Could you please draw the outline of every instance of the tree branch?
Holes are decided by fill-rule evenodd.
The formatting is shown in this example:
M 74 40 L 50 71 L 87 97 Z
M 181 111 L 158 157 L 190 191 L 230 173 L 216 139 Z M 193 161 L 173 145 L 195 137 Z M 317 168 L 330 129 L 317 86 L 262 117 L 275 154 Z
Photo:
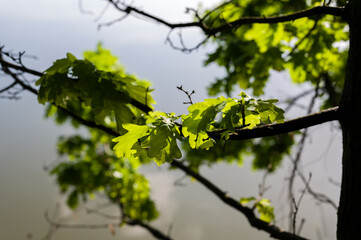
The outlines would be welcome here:
M 303 18 L 316 16 L 323 15 L 331 15 L 341 17 L 343 17 L 344 13 L 344 8 L 340 7 L 318 6 L 312 8 L 285 15 L 266 17 L 243 17 L 237 20 L 233 21 L 212 29 L 208 29 L 206 33 L 210 35 L 213 35 L 219 32 L 229 29 L 240 27 L 241 25 L 258 23 L 261 24 L 270 24 L 286 22 L 292 21 Z
M 173 240 L 168 236 L 167 236 L 163 233 L 157 229 L 144 222 L 140 220 L 133 219 L 126 217 L 123 219 L 128 225 L 133 226 L 139 226 L 149 231 L 155 238 L 165 240 Z
M 155 238 L 163 240 L 173 240 L 157 229 L 144 222 L 140 220 L 130 218 L 130 217 L 126 216 L 120 221 L 110 223 L 96 224 L 69 224 L 56 221 L 52 220 L 49 216 L 48 212 L 46 211 L 44 216 L 46 220 L 54 229 L 51 229 L 47 235 L 49 240 L 55 229 L 56 231 L 57 230 L 61 228 L 74 229 L 100 229 L 109 228 L 110 225 L 115 226 L 120 226 L 123 222 L 128 225 L 131 226 L 138 226 L 143 228 L 152 234 Z M 119 219 L 119 218 L 120 217 L 114 216 L 105 215 L 106 218 Z M 88 213 L 93 213 L 95 212 L 99 214 L 100 213 L 96 210 L 92 209 L 91 210 L 87 210 Z
M 0 90 L 0 94 L 7 91 L 15 86 L 17 83 L 15 80 L 13 83 L 6 87 Z
M 17 65 L 9 62 L 3 59 L 2 56 L 0 56 L 0 63 L 3 67 L 10 68 L 23 72 L 31 74 L 37 76 L 41 77 L 44 74 L 40 72 L 32 69 L 27 68 L 23 66 Z M 0 53 L 1 54 L 1 50 Z
M 330 15 L 340 17 L 344 17 L 344 8 L 342 7 L 318 6 L 303 10 L 293 13 L 284 15 L 265 17 L 243 17 L 239 19 L 222 25 L 218 27 L 212 28 L 206 26 L 204 20 L 209 16 L 209 12 L 203 18 L 197 17 L 198 21 L 189 22 L 181 23 L 172 23 L 156 16 L 152 14 L 118 1 L 108 0 L 118 11 L 128 14 L 134 13 L 147 19 L 163 25 L 171 29 L 182 28 L 186 28 L 197 27 L 201 29 L 206 35 L 210 36 L 215 34 L 226 30 L 240 27 L 241 25 L 259 23 L 267 23 L 265 24 L 279 23 L 292 21 L 303 18 L 308 17 L 308 18 L 321 15 Z M 219 7 L 214 8 L 218 9 Z
M 196 22 L 178 23 L 171 23 L 161 18 L 146 12 L 134 7 L 125 4 L 121 2 L 112 0 L 107 1 L 113 5 L 115 9 L 128 15 L 134 12 L 134 13 L 146 18 L 147 19 L 166 26 L 171 29 L 180 28 L 198 27 L 202 29 L 205 29 L 205 27 L 201 21 Z
M 301 237 L 288 232 L 284 231 L 275 225 L 263 221 L 256 216 L 251 208 L 241 205 L 240 202 L 234 199 L 229 196 L 215 185 L 205 178 L 198 173 L 196 173 L 179 161 L 173 159 L 171 166 L 175 167 L 181 170 L 198 181 L 205 187 L 213 193 L 224 202 L 224 203 L 240 212 L 245 215 L 251 226 L 258 229 L 258 230 L 262 230 L 270 234 L 270 236 L 276 239 L 287 240 L 305 240 L 306 238 Z
M 263 125 L 256 127 L 252 129 L 244 129 L 246 128 L 238 129 L 234 133 L 230 133 L 230 140 L 243 140 L 264 137 L 272 136 L 299 130 L 317 125 L 327 122 L 337 120 L 339 119 L 339 112 L 338 107 L 334 107 L 319 112 L 302 117 L 280 123 L 271 124 Z M 225 130 L 215 130 L 217 131 L 208 132 L 209 136 L 214 139 L 221 139 L 221 133 Z
M 69 224 L 56 222 L 51 219 L 50 218 L 46 212 L 45 217 L 45 218 L 48 223 L 56 228 L 61 228 L 80 229 L 101 229 L 108 228 L 109 224 L 112 224 L 117 226 L 121 224 L 119 222 L 100 224 Z
M 338 107 L 334 107 L 309 115 L 280 123 L 263 125 L 250 129 L 238 129 L 234 132 L 230 134 L 230 140 L 243 140 L 276 135 L 299 130 L 327 122 L 339 119 L 339 114 Z M 3 71 L 13 77 L 14 80 L 25 89 L 37 95 L 38 91 L 34 88 L 26 84 L 18 78 L 19 77 L 8 69 L 11 68 L 22 70 L 29 73 L 40 73 L 36 71 L 6 62 L 0 57 L 0 62 L 3 68 Z M 80 123 L 86 126 L 99 129 L 111 135 L 117 136 L 119 134 L 114 130 L 102 125 L 96 124 L 95 122 L 84 119 L 64 108 L 57 106 Z M 216 130 L 208 133 L 209 136 L 214 139 L 220 139 L 223 130 Z M 130 103 L 142 110 L 148 110 L 149 107 L 142 104 L 135 100 Z
M 0 48 L 0 65 L 2 66 L 2 70 L 3 72 L 9 75 L 14 79 L 16 83 L 20 85 L 25 89 L 37 95 L 38 94 L 38 90 L 26 84 L 17 77 L 18 74 L 12 72 L 10 69 L 14 69 L 21 72 L 24 72 L 40 77 L 44 75 L 44 73 L 31 69 L 27 68 L 24 66 L 11 63 L 3 59 L 2 54 L 3 53 Z M 151 111 L 153 110 L 148 106 L 132 98 L 130 98 L 130 104 L 147 113 Z M 66 109 L 62 108 L 62 110 L 67 111 Z

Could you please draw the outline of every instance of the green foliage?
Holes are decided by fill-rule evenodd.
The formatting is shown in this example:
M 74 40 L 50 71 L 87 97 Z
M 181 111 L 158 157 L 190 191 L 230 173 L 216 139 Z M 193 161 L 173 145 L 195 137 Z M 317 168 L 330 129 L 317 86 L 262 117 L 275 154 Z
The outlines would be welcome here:
M 40 86 L 38 97 L 39 102 L 43 104 L 47 102 L 69 109 L 74 108 L 81 111 L 75 111 L 78 113 L 90 111 L 92 116 L 97 123 L 106 125 L 106 117 L 114 117 L 118 131 L 122 132 L 124 129 L 121 128 L 122 123 L 128 123 L 139 117 L 145 109 L 151 109 L 151 105 L 154 101 L 150 94 L 149 83 L 137 79 L 133 76 L 125 73 L 122 68 L 117 62 L 115 57 L 111 55 L 109 51 L 103 49 L 99 44 L 97 51 L 93 52 L 88 51 L 84 54 L 87 59 L 83 60 L 76 59 L 72 54 L 68 53 L 67 57 L 56 61 L 51 67 L 46 70 L 44 75 L 35 83 Z
M 84 52 L 83 55 L 85 59 L 91 62 L 96 66 L 98 70 L 110 72 L 125 72 L 124 67 L 118 62 L 118 58 L 113 55 L 110 51 L 111 50 L 105 49 L 103 48 L 101 43 L 98 43 L 97 47 L 95 51 L 91 51 L 89 50 Z
M 149 84 L 125 73 L 122 67 L 111 53 L 98 45 L 97 50 L 84 52 L 85 60 L 79 60 L 69 53 L 66 58 L 56 61 L 36 83 L 40 85 L 39 96 L 39 103 L 49 103 L 46 112 L 46 116 L 54 116 L 57 123 L 62 124 L 69 118 L 67 110 L 84 119 L 118 130 L 120 136 L 115 138 L 95 129 L 89 129 L 90 137 L 86 138 L 79 135 L 59 138 L 58 150 L 59 156 L 67 156 L 69 160 L 61 162 L 51 170 L 51 174 L 55 175 L 61 191 L 68 194 L 68 205 L 73 209 L 96 193 L 103 193 L 114 203 L 122 207 L 124 215 L 134 219 L 147 220 L 154 220 L 158 215 L 154 202 L 150 198 L 150 187 L 145 177 L 138 172 L 138 167 L 153 161 L 160 165 L 183 157 L 178 144 L 183 141 L 183 147 L 189 167 L 196 171 L 204 164 L 210 165 L 222 161 L 242 163 L 245 156 L 254 156 L 253 165 L 254 169 L 267 169 L 272 172 L 279 166 L 283 155 L 288 152 L 293 142 L 291 134 L 252 141 L 229 141 L 229 133 L 241 128 L 253 128 L 263 124 L 284 122 L 284 111 L 274 104 L 278 101 L 274 99 L 265 100 L 253 98 L 243 92 L 236 98 L 220 97 L 193 104 L 188 109 L 189 113 L 179 116 L 172 113 L 145 111 L 142 105 L 150 108 L 153 101 L 150 95 Z M 264 221 L 272 221 L 273 209 L 264 201 L 260 201 L 255 205 Z M 212 139 L 208 134 L 213 131 L 222 132 L 221 139 Z M 79 122 L 72 120 L 73 127 L 79 126 Z
M 85 60 L 79 60 L 69 53 L 66 58 L 58 60 L 49 68 L 45 72 L 44 76 L 36 82 L 40 85 L 39 94 L 39 103 L 49 103 L 46 110 L 46 117 L 54 116 L 57 123 L 62 124 L 70 117 L 64 109 L 71 112 L 84 119 L 112 128 L 116 128 L 121 133 L 125 133 L 126 129 L 121 128 L 123 123 L 134 123 L 141 124 L 145 123 L 144 109 L 151 109 L 151 105 L 154 101 L 150 94 L 149 83 L 138 79 L 131 75 L 125 73 L 123 67 L 117 62 L 117 58 L 99 44 L 96 51 L 88 51 L 84 53 Z M 59 163 L 52 169 L 51 174 L 55 175 L 61 191 L 68 194 L 67 205 L 73 209 L 96 193 L 105 194 L 109 200 L 122 207 L 124 215 L 136 219 L 149 221 L 157 218 L 158 214 L 154 203 L 150 198 L 150 187 L 146 178 L 138 172 L 139 165 L 151 161 L 146 157 L 136 158 L 129 156 L 125 158 L 118 158 L 112 150 L 113 146 L 110 136 L 98 130 L 89 129 L 90 138 L 85 138 L 78 135 L 67 137 L 60 137 L 58 145 L 58 152 L 60 156 L 67 156 L 70 161 L 64 161 Z M 73 126 L 78 127 L 80 123 L 72 119 Z
M 252 162 L 252 166 L 253 170 L 266 170 L 270 172 L 274 172 L 280 166 L 284 156 L 289 155 L 294 142 L 294 134 L 284 134 L 281 135 L 253 140 L 235 141 L 216 141 L 213 147 L 208 149 L 192 149 L 187 141 L 182 143 L 182 147 L 185 152 L 185 160 L 194 171 L 198 171 L 199 167 L 203 165 L 207 165 L 210 166 L 216 163 L 224 162 L 227 163 L 236 163 L 241 166 L 242 166 L 245 159 L 250 159 Z
M 158 165 L 182 158 L 192 170 L 198 171 L 201 165 L 210 165 L 221 162 L 242 164 L 245 158 L 252 158 L 252 169 L 257 170 L 263 169 L 273 173 L 279 166 L 284 156 L 289 153 L 294 141 L 294 133 L 253 140 L 239 141 L 230 141 L 229 134 L 243 128 L 251 129 L 264 124 L 284 122 L 284 111 L 275 105 L 276 99 L 256 99 L 243 92 L 236 98 L 218 97 L 193 104 L 188 107 L 188 114 L 178 116 L 173 113 L 153 112 L 154 101 L 151 95 L 150 83 L 127 73 L 110 51 L 98 44 L 96 51 L 86 51 L 81 60 L 69 53 L 62 59 L 57 60 L 35 84 L 39 85 L 38 102 L 47 105 L 46 116 L 53 116 L 58 124 L 62 124 L 69 119 L 68 111 L 89 122 L 117 130 L 119 136 L 115 138 L 99 130 L 89 129 L 89 137 L 77 135 L 60 138 L 58 144 L 58 154 L 69 159 L 58 163 L 50 173 L 55 175 L 61 191 L 68 194 L 67 203 L 70 208 L 74 209 L 84 201 L 98 193 L 104 194 L 112 202 L 121 208 L 123 215 L 135 219 L 150 221 L 156 219 L 158 214 L 155 204 L 152 200 L 149 182 L 138 170 L 141 165 L 154 162 Z M 251 89 L 256 97 L 262 95 L 271 71 L 288 71 L 293 82 L 300 83 L 309 82 L 320 87 L 320 95 L 324 101 L 324 106 L 333 106 L 337 104 L 342 89 L 347 55 L 345 48 L 348 40 L 346 25 L 337 18 L 325 16 L 323 17 L 303 18 L 288 23 L 243 25 L 235 29 L 224 31 L 213 36 L 216 49 L 208 55 L 205 65 L 215 63 L 225 69 L 226 75 L 216 80 L 209 88 L 209 93 L 213 96 L 222 92 L 230 95 L 236 86 L 242 89 Z M 267 0 L 237 0 L 227 2 L 207 15 L 203 22 L 209 27 L 215 28 L 243 17 L 266 17 L 287 14 L 322 4 L 324 1 L 310 0 Z M 257 210 L 260 219 L 269 223 L 275 220 L 273 207 L 268 199 L 251 197 L 239 200 L 242 205 L 253 204 L 252 209 Z M 218 139 L 212 139 L 212 132 L 221 133 Z M 73 126 L 78 127 L 80 123 L 72 119 Z M 339 5 L 345 4 L 344 0 L 335 2 Z
M 208 149 L 214 146 L 215 140 L 209 137 L 208 133 L 219 126 L 225 131 L 223 135 L 224 140 L 228 140 L 229 136 L 228 133 L 238 128 L 252 128 L 258 125 L 276 122 L 283 122 L 284 118 L 283 114 L 283 110 L 273 104 L 278 101 L 274 99 L 267 100 L 255 99 L 242 92 L 239 98 L 226 98 L 222 97 L 215 99 L 209 99 L 192 105 L 188 108 L 189 114 L 180 116 L 183 121 L 181 133 L 175 120 L 180 118 L 172 114 L 168 114 L 160 112 L 154 112 L 150 114 L 146 121 L 146 125 L 124 124 L 121 126 L 129 132 L 112 140 L 117 143 L 114 148 L 118 157 L 128 157 L 132 156 L 139 157 L 143 155 L 145 149 L 148 157 L 154 159 L 158 165 L 166 162 L 170 162 L 175 158 L 181 158 L 182 155 L 177 144 L 177 140 L 182 140 L 181 134 L 188 139 L 190 148 L 195 149 Z M 221 114 L 221 121 L 216 121 L 217 114 Z
M 194 171 L 198 172 L 200 166 L 206 165 L 211 166 L 217 163 L 236 163 L 242 167 L 244 159 L 252 154 L 250 150 L 254 141 L 248 140 L 244 141 L 226 141 L 228 142 L 220 141 L 216 141 L 212 147 L 208 149 L 195 149 L 191 148 L 188 141 L 184 141 L 182 144 L 182 149 L 184 150 L 185 154 L 184 160 L 187 162 L 189 167 Z
M 109 146 L 99 144 L 96 140 L 96 134 L 89 140 L 78 135 L 67 137 L 60 137 L 58 145 L 58 151 L 60 155 L 67 155 L 70 160 L 59 163 L 56 167 L 52 169 L 51 174 L 56 175 L 57 181 L 62 192 L 69 192 L 67 203 L 70 208 L 75 209 L 79 204 L 81 200 L 86 201 L 89 196 L 93 196 L 93 193 L 99 192 L 105 194 L 113 203 L 122 205 L 123 214 L 134 219 L 147 220 L 154 220 L 158 215 L 154 202 L 150 198 L 150 188 L 147 179 L 139 173 L 137 169 L 140 165 L 140 162 L 133 158 L 117 158 L 111 150 Z
M 181 140 L 180 132 L 178 127 L 175 123 L 176 117 L 172 114 L 167 114 L 159 112 L 151 112 L 147 120 L 147 125 L 124 124 L 123 127 L 129 132 L 112 140 L 117 143 L 114 148 L 114 149 L 118 157 L 128 157 L 132 156 L 137 157 L 143 157 L 145 150 L 147 157 L 155 160 L 158 165 L 166 162 L 170 162 L 175 158 L 181 158 L 182 154 L 177 144 L 177 139 Z
M 207 132 L 214 130 L 219 123 L 220 128 L 224 130 L 224 139 L 228 141 L 228 133 L 235 130 L 237 128 L 252 128 L 261 124 L 266 124 L 274 122 L 283 122 L 284 119 L 283 110 L 273 104 L 279 100 L 272 99 L 268 100 L 255 99 L 242 92 L 239 98 L 230 98 L 220 97 L 216 99 L 207 99 L 203 102 L 197 103 L 192 105 L 188 108 L 189 114 L 182 116 L 183 121 L 182 128 L 182 132 L 185 137 L 189 137 L 189 143 L 192 148 L 201 149 L 208 149 L 214 145 L 214 140 L 208 137 Z M 216 116 L 221 112 L 221 120 L 216 123 Z
M 263 198 L 263 199 L 258 200 L 254 197 L 250 197 L 246 198 L 241 198 L 240 202 L 242 205 L 246 205 L 251 202 L 254 202 L 253 208 L 257 209 L 258 212 L 260 216 L 260 219 L 264 221 L 269 223 L 273 221 L 274 221 L 275 217 L 274 212 L 274 207 L 271 206 L 270 200 L 266 199 Z
M 279 135 L 272 137 L 266 137 L 259 140 L 255 140 L 251 146 L 250 152 L 254 154 L 254 159 L 252 165 L 254 170 L 262 169 L 266 169 L 271 172 L 275 171 L 276 168 L 280 166 L 282 160 L 285 155 L 289 155 L 291 151 L 291 147 L 293 146 L 294 142 L 294 136 L 293 132 L 288 134 Z
M 320 18 L 303 18 L 290 22 L 274 24 L 261 24 L 243 25 L 235 30 L 221 32 L 214 40 L 217 46 L 216 50 L 209 54 L 205 64 L 215 63 L 226 70 L 226 76 L 218 79 L 209 87 L 209 93 L 213 95 L 223 92 L 230 94 L 236 85 L 243 89 L 252 89 L 255 96 L 261 95 L 270 75 L 270 70 L 280 71 L 287 70 L 295 83 L 309 82 L 317 84 L 327 85 L 326 81 L 332 81 L 332 93 L 325 87 L 323 94 L 326 106 L 337 104 L 343 84 L 342 80 L 346 61 L 346 50 L 338 48 L 337 45 L 344 45 L 348 39 L 346 24 L 340 19 L 330 16 Z M 216 27 L 243 17 L 253 16 L 257 17 L 262 16 L 266 17 L 287 14 L 322 4 L 322 1 L 307 1 L 303 0 L 291 1 L 246 1 L 240 0 L 230 2 L 210 14 L 207 20 L 209 26 Z M 330 98 L 335 99 L 330 102 Z M 327 74 L 328 79 L 324 78 Z
M 275 218 L 274 211 L 274 207 L 272 207 L 269 200 L 267 199 L 262 199 L 255 204 L 255 205 L 260 215 L 260 219 L 264 221 L 269 222 L 273 221 Z
M 256 99 L 251 97 L 244 93 L 240 93 L 240 98 L 227 98 L 221 97 L 217 99 L 208 99 L 203 102 L 194 104 L 188 108 L 190 114 L 181 116 L 183 120 L 182 128 L 183 136 L 188 137 L 188 141 L 182 145 L 186 153 L 186 160 L 192 169 L 198 170 L 199 166 L 206 164 L 210 165 L 217 162 L 224 161 L 229 163 L 236 162 L 241 165 L 245 156 L 254 156 L 253 165 L 253 169 L 268 169 L 273 172 L 279 165 L 284 155 L 288 154 L 293 143 L 293 135 L 289 134 L 273 137 L 263 138 L 259 140 L 235 141 L 227 141 L 229 137 L 229 133 L 239 128 L 252 128 L 261 124 L 266 124 L 276 122 L 283 122 L 284 118 L 283 114 L 283 110 L 273 104 L 278 101 L 274 99 L 266 100 Z M 208 136 L 208 132 L 216 129 L 221 129 L 224 131 L 222 135 L 225 141 L 216 141 Z M 221 118 L 217 120 L 217 114 Z

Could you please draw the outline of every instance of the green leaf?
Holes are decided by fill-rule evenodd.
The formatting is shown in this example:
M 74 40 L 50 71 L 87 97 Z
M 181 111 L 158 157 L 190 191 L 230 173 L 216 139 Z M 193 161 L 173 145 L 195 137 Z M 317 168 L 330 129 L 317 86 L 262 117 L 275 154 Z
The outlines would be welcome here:
M 327 15 L 317 18 L 302 18 L 291 22 L 272 24 L 258 24 L 242 25 L 231 31 L 222 31 L 214 38 L 212 44 L 216 44 L 215 50 L 208 55 L 204 65 L 216 64 L 225 69 L 224 76 L 217 78 L 208 89 L 211 96 L 223 92 L 229 95 L 237 88 L 252 90 L 255 96 L 262 95 L 266 84 L 269 80 L 271 71 L 288 71 L 293 82 L 299 83 L 308 82 L 315 85 L 323 81 L 326 73 L 335 88 L 339 99 L 343 83 L 338 79 L 344 79 L 346 61 L 342 55 L 348 50 L 338 48 L 337 45 L 347 46 L 348 36 L 347 23 L 340 18 Z M 206 11 L 208 16 L 204 20 L 207 25 L 214 27 L 221 26 L 243 17 L 258 16 L 273 16 L 291 13 L 321 5 L 321 1 L 272 1 L 272 2 L 257 0 L 253 1 L 233 1 L 223 5 L 216 9 Z M 329 104 L 336 95 L 331 96 L 322 96 L 322 100 Z M 333 105 L 339 101 L 335 100 Z
M 270 201 L 267 199 L 262 199 L 257 201 L 258 200 L 254 197 L 250 197 L 246 198 L 247 197 L 242 197 L 240 200 L 240 204 L 244 205 L 245 206 L 249 203 L 255 201 L 254 207 L 255 207 L 260 215 L 260 219 L 264 221 L 269 223 L 275 219 L 274 211 L 274 207 L 272 207 Z
M 242 105 L 240 104 L 236 101 L 229 101 L 226 106 L 223 110 L 223 112 L 221 124 L 221 128 L 226 129 L 233 131 L 235 130 L 235 128 L 240 126 L 240 122 L 242 121 Z
M 78 135 L 59 138 L 58 151 L 63 157 L 67 154 L 71 161 L 63 161 L 56 166 L 51 170 L 51 174 L 55 175 L 62 192 L 68 194 L 67 202 L 68 206 L 74 209 L 79 205 L 80 200 L 85 201 L 88 196 L 91 198 L 96 192 L 100 192 L 106 195 L 110 201 L 117 205 L 121 203 L 123 207 L 124 214 L 134 219 L 144 220 L 148 221 L 153 220 L 158 217 L 158 212 L 153 201 L 150 198 L 150 189 L 149 184 L 146 178 L 137 171 L 141 163 L 134 158 L 126 159 L 116 157 L 113 151 L 107 151 L 107 145 L 101 144 L 101 138 L 106 137 L 107 134 L 101 133 L 101 137 L 93 133 L 90 139 L 84 138 Z M 109 136 L 108 136 L 105 142 L 109 144 Z
M 122 132 L 124 130 L 122 126 L 123 123 L 127 123 L 132 122 L 135 117 L 135 116 L 131 110 L 129 108 L 122 104 L 119 104 L 116 108 L 116 106 L 113 107 L 114 111 L 115 118 L 118 132 Z
M 192 148 L 208 148 L 213 146 L 213 141 L 209 137 L 206 131 L 210 130 L 218 113 L 220 113 L 227 103 L 224 98 L 219 98 L 217 99 L 207 99 L 203 102 L 198 103 L 191 105 L 188 109 L 190 114 L 182 116 L 183 120 L 182 128 L 182 132 L 185 137 L 189 137 L 189 143 Z
M 149 142 L 150 147 L 148 151 L 148 156 L 152 158 L 157 156 L 161 155 L 160 153 L 163 149 L 167 147 L 168 143 L 167 141 L 168 135 L 166 128 L 162 127 L 160 127 L 152 130 L 150 136 L 150 144 Z
M 83 55 L 85 59 L 86 59 L 94 64 L 99 70 L 106 71 L 123 71 L 123 67 L 120 65 L 116 56 L 112 55 L 110 51 L 104 48 L 103 47 L 101 43 L 98 43 L 95 51 L 85 51 Z
M 258 211 L 260 214 L 260 219 L 264 221 L 269 223 L 275 219 L 274 211 L 274 207 L 272 207 L 270 201 L 267 199 L 262 199 L 256 203 L 256 207 Z
M 123 128 L 129 131 L 127 133 L 123 135 L 113 139 L 112 141 L 117 143 L 114 147 L 115 152 L 118 157 L 129 157 L 133 155 L 136 151 L 132 149 L 133 145 L 138 142 L 139 139 L 145 136 L 149 135 L 149 127 L 145 125 L 141 126 L 133 124 L 123 124 Z
M 77 59 L 73 54 L 69 53 L 65 54 L 67 55 L 67 59 L 71 62 L 73 62 L 77 60 Z
M 174 159 L 181 158 L 182 155 L 177 143 L 177 139 L 181 139 L 178 127 L 177 126 L 174 121 L 178 118 L 172 114 L 168 114 L 157 112 L 152 114 L 153 122 L 149 123 L 153 128 L 150 134 L 149 141 L 149 147 L 148 152 L 148 156 L 155 159 L 155 162 L 160 165 L 166 162 L 170 162 Z
M 40 85 L 38 96 L 39 103 L 44 104 L 48 102 L 67 109 L 73 108 L 78 115 L 86 119 L 113 128 L 117 128 L 120 134 L 125 132 L 121 125 L 125 123 L 135 123 L 144 118 L 141 111 L 146 111 L 147 107 L 152 108 L 151 104 L 155 103 L 151 95 L 150 83 L 136 78 L 136 77 L 125 73 L 123 68 L 119 64 L 116 57 L 112 56 L 109 50 L 105 50 L 99 45 L 96 52 L 88 51 L 85 54 L 88 59 L 83 60 L 77 59 L 72 54 L 68 53 L 66 58 L 55 61 L 53 65 L 45 71 L 44 75 L 37 81 L 37 85 Z
M 79 203 L 78 192 L 79 191 L 76 190 L 72 191 L 70 195 L 69 195 L 67 200 L 67 204 L 70 208 L 74 210 L 78 205 Z
M 245 205 L 247 205 L 249 202 L 254 201 L 257 199 L 255 197 L 251 197 L 245 198 L 247 197 L 242 197 L 240 200 L 240 204 Z

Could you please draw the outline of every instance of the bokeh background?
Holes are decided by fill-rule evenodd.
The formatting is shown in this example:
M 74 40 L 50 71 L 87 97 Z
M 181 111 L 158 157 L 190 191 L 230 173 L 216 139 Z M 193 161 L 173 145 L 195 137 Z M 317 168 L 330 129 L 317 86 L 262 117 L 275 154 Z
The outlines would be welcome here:
M 111 22 L 121 16 L 103 1 L 95 0 L 80 1 L 75 0 L 0 0 L 0 45 L 13 52 L 26 51 L 25 65 L 43 72 L 55 60 L 64 57 L 68 51 L 81 58 L 83 50 L 95 49 L 97 42 L 102 42 L 104 47 L 112 50 L 129 72 L 153 82 L 154 97 L 157 102 L 156 109 L 180 114 L 186 112 L 187 106 L 181 103 L 188 99 L 175 87 L 181 85 L 188 90 L 195 90 L 194 103 L 207 97 L 206 86 L 217 77 L 224 74 L 223 70 L 215 65 L 203 67 L 204 55 L 212 49 L 211 42 L 190 54 L 174 50 L 165 42 L 169 29 L 154 23 L 131 17 L 112 25 L 99 28 L 99 24 Z M 46 167 L 56 159 L 56 141 L 58 136 L 71 134 L 76 131 L 68 125 L 58 126 L 49 119 L 44 119 L 44 106 L 38 104 L 34 95 L 24 92 L 19 100 L 0 99 L 0 239 L 45 239 L 49 226 L 44 216 L 46 212 L 55 219 L 64 217 L 66 223 L 79 224 L 106 223 L 110 220 L 100 218 L 81 209 L 74 214 L 66 206 L 53 178 L 49 176 Z M 268 239 L 267 235 L 250 227 L 244 217 L 227 206 L 196 182 L 184 178 L 183 173 L 176 171 L 167 172 L 167 166 L 157 168 L 155 164 L 141 169 L 152 183 L 152 194 L 161 212 L 160 218 L 152 224 L 165 232 L 170 231 L 174 239 L 205 239 L 209 240 L 224 239 Z M 306 174 L 312 172 L 311 186 L 315 190 L 326 194 L 338 203 L 339 186 L 331 182 L 340 182 L 341 138 L 337 123 L 331 123 L 312 128 L 302 160 L 302 169 Z M 242 166 L 219 164 L 210 168 L 204 166 L 200 172 L 235 198 L 257 196 L 264 172 L 253 172 L 247 159 Z M 335 239 L 336 210 L 327 205 L 321 205 L 307 194 L 301 203 L 297 221 L 307 218 L 301 235 L 314 239 Z M 291 166 L 290 159 L 285 158 L 281 169 L 267 178 L 267 185 L 272 187 L 265 193 L 275 207 L 277 224 L 288 229 L 287 179 Z M 195 1 L 144 0 L 134 1 L 135 5 L 172 22 L 188 21 L 192 18 L 185 13 L 185 7 L 198 7 L 201 2 L 203 7 L 213 6 L 217 0 Z M 117 230 L 114 236 L 108 228 L 95 230 L 61 229 L 53 235 L 51 239 L 152 239 L 151 235 L 139 228 L 125 227 Z M 291 83 L 286 72 L 280 73 L 273 72 L 266 89 L 267 97 L 283 99 L 311 88 L 305 84 L 296 86 Z M 191 46 L 203 38 L 198 30 L 182 31 L 185 42 Z M 301 116 L 306 112 L 301 107 L 287 113 L 287 118 Z M 88 207 L 97 207 L 105 201 L 100 197 L 89 202 Z M 0 87 L 6 85 L 7 76 L 0 76 Z M 108 207 L 103 209 L 107 213 L 117 213 L 115 208 Z M 172 35 L 175 44 L 179 40 L 175 31 Z M 176 180 L 181 180 L 184 186 L 175 186 Z M 304 187 L 300 182 L 295 188 L 301 191 Z M 76 130 L 85 133 L 84 128 Z

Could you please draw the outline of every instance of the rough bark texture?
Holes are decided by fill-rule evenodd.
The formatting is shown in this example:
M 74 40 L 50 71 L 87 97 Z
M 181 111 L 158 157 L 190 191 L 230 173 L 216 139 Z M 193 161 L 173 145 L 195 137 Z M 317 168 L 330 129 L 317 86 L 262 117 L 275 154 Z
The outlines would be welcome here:
M 350 28 L 350 46 L 346 72 L 345 84 L 340 105 L 340 119 L 343 135 L 342 183 L 340 200 L 338 214 L 337 240 L 351 240 L 360 239 L 361 233 L 361 142 L 361 117 L 360 113 L 361 107 L 361 0 L 350 0 L 349 5 L 346 9 L 346 15 Z

